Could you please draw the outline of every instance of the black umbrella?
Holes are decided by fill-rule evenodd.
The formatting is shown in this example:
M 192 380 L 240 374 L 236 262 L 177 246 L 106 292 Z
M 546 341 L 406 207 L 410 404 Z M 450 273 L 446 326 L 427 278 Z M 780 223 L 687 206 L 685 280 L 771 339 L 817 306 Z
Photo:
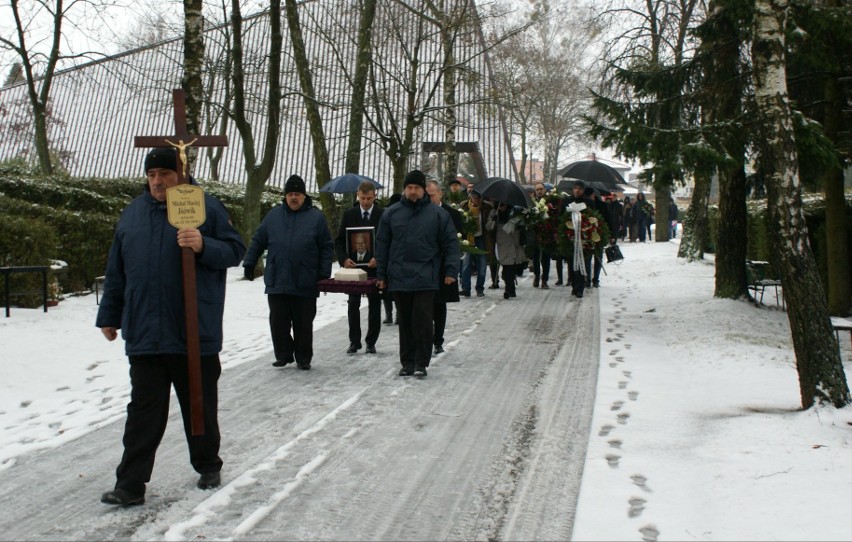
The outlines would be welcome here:
M 599 161 L 595 160 L 583 160 L 570 164 L 558 172 L 558 176 L 578 179 L 589 182 L 596 182 L 600 183 L 606 187 L 605 189 L 611 191 L 619 191 L 618 184 L 625 184 L 625 180 L 619 172 L 610 166 Z
M 376 189 L 383 188 L 381 184 L 368 177 L 352 173 L 347 173 L 333 179 L 320 188 L 319 192 L 340 193 L 353 193 L 357 192 L 359 185 L 365 180 L 373 183 Z
M 504 178 L 500 178 L 492 177 L 478 183 L 474 187 L 474 191 L 483 196 L 498 202 L 513 206 L 528 208 L 532 205 L 532 201 L 526 191 L 521 185 Z

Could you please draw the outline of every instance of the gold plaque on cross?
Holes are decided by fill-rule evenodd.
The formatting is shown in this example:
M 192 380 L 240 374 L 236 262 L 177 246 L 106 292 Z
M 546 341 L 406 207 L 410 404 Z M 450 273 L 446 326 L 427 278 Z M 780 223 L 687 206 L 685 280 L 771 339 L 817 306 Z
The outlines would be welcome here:
M 167 199 L 167 210 L 169 223 L 176 228 L 196 228 L 203 224 L 206 219 L 206 215 L 204 195 L 203 189 L 199 186 L 187 184 L 181 184 L 167 189 L 166 193 Z

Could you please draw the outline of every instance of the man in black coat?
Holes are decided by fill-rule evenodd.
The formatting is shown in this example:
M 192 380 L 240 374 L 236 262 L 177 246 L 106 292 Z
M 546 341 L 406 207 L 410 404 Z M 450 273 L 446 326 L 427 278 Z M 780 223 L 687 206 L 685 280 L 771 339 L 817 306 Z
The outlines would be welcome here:
M 347 251 L 346 240 L 349 233 L 347 228 L 373 227 L 373 235 L 368 237 L 371 242 L 374 238 L 383 210 L 376 205 L 376 187 L 369 181 L 364 181 L 359 186 L 357 193 L 358 205 L 350 208 L 344 212 L 335 244 L 335 250 L 340 266 L 344 268 L 360 268 L 366 270 L 368 277 L 375 277 L 377 264 L 373 254 L 373 247 L 368 244 L 367 251 L 370 257 L 363 262 L 356 262 Z M 365 341 L 367 354 L 376 354 L 375 345 L 381 329 L 381 310 L 382 304 L 381 293 L 367 294 L 368 302 L 368 326 Z M 348 306 L 349 338 L 350 344 L 346 354 L 354 354 L 362 347 L 361 340 L 360 310 L 361 294 L 349 294 Z M 349 251 L 356 252 L 356 247 L 352 246 Z M 357 234 L 363 239 L 364 234 Z
M 587 201 L 591 201 L 593 208 L 600 213 L 611 233 L 614 227 L 607 204 L 601 199 L 599 193 L 590 187 L 587 187 L 583 193 Z M 594 270 L 592 274 L 591 285 L 597 289 L 599 286 L 599 282 L 602 265 L 602 255 L 595 253 L 593 257 L 594 266 Z M 614 233 L 610 239 L 615 239 Z M 587 280 L 587 286 L 589 285 Z
M 572 294 L 579 298 L 583 297 L 586 281 L 589 274 L 591 261 L 591 255 L 583 256 L 584 262 L 576 262 L 576 270 L 573 251 L 571 251 L 568 258 L 569 268 L 569 276 L 568 280 L 572 287 Z M 594 202 L 589 199 L 585 198 L 585 183 L 580 180 L 574 180 L 572 187 L 572 194 L 566 197 L 563 201 L 563 209 L 567 212 L 571 213 L 570 204 L 584 204 L 589 208 L 595 208 Z M 584 269 L 579 269 L 581 265 Z
M 442 280 L 439 285 L 439 289 L 434 298 L 433 320 L 434 326 L 433 340 L 434 350 L 433 356 L 443 353 L 444 332 L 446 325 L 448 302 L 459 302 L 460 298 L 457 281 L 451 284 L 445 284 Z M 443 192 L 439 182 L 429 179 L 426 183 L 426 191 L 430 198 L 432 203 L 446 210 L 450 216 L 457 233 L 461 231 L 463 226 L 463 220 L 460 212 L 442 202 Z M 439 277 L 445 277 L 446 262 L 442 261 Z

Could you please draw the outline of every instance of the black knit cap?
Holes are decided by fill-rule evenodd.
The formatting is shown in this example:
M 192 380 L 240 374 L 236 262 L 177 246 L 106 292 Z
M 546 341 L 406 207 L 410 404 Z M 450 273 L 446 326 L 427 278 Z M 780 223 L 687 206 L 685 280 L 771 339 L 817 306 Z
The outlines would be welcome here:
M 304 180 L 299 176 L 294 174 L 289 177 L 285 183 L 284 187 L 284 191 L 285 195 L 289 193 L 297 193 L 306 194 L 306 186 Z
M 584 189 L 586 188 L 586 187 L 585 183 L 581 180 L 574 180 L 572 186 L 573 187 L 580 187 Z
M 410 184 L 414 184 L 419 186 L 425 190 L 426 186 L 426 177 L 424 173 L 416 169 L 409 172 L 405 177 L 404 181 L 403 188 Z
M 149 170 L 154 168 L 167 169 L 175 171 L 178 171 L 176 149 L 169 147 L 164 148 L 153 148 L 146 156 L 144 164 L 146 175 Z

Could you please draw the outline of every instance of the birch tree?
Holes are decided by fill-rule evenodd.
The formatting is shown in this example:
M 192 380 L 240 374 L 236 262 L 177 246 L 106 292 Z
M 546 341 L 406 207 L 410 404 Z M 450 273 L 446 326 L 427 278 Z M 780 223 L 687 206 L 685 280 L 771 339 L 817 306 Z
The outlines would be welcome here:
M 785 25 L 788 7 L 788 0 L 754 0 L 755 18 L 752 57 L 756 107 L 764 136 L 759 143 L 760 167 L 765 176 L 768 201 L 769 229 L 773 248 L 781 265 L 781 273 L 795 353 L 802 407 L 806 409 L 815 404 L 825 403 L 841 408 L 852 402 L 838 347 L 833 334 L 823 289 L 808 239 L 800 186 L 793 123 L 786 82 Z

